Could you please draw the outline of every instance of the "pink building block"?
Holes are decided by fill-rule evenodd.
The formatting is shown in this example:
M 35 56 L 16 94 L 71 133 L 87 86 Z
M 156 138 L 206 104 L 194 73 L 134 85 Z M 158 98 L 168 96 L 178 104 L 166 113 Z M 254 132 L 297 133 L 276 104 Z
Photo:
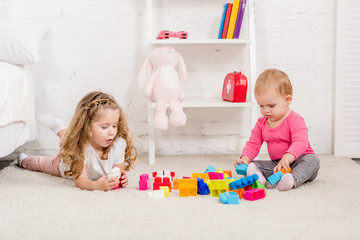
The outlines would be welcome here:
M 149 175 L 147 174 L 142 174 L 141 176 L 140 174 L 139 189 L 139 190 L 144 191 L 149 190 L 151 187 L 151 182 L 149 178 Z
M 223 178 L 223 173 L 209 172 L 208 173 L 210 180 L 222 180 Z
M 244 191 L 242 194 L 244 199 L 251 201 L 253 201 L 265 198 L 265 190 L 263 189 L 249 189 L 251 190 Z

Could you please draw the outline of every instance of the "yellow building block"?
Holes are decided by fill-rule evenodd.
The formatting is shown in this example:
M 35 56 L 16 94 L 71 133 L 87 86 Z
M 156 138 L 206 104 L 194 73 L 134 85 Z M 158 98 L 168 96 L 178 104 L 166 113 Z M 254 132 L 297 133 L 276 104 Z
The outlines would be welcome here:
M 161 186 L 159 187 L 161 191 L 162 189 L 164 191 L 164 195 L 165 197 L 169 197 L 169 187 L 167 186 Z
M 224 173 L 224 170 L 220 168 L 219 168 L 214 172 L 219 173 Z
M 229 180 L 212 180 L 211 179 L 209 188 L 210 190 L 210 194 L 215 197 L 218 197 L 220 193 L 226 192 L 230 190 L 229 183 L 231 182 L 230 178 Z

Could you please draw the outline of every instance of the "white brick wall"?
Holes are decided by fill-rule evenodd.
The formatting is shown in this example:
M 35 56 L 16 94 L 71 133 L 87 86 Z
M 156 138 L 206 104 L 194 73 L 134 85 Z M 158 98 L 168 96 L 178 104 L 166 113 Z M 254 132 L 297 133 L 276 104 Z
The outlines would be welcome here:
M 45 19 L 53 24 L 53 30 L 44 40 L 41 50 L 41 62 L 31 66 L 33 73 L 37 114 L 50 113 L 60 116 L 67 124 L 70 120 L 76 104 L 86 92 L 99 89 L 113 94 L 128 114 L 130 126 L 134 131 L 136 145 L 142 153 L 147 151 L 147 114 L 146 101 L 136 85 L 136 76 L 146 54 L 146 16 L 144 0 L 78 0 L 74 1 L 54 0 L 0 0 L 0 18 L 38 18 Z M 334 73 L 333 63 L 334 55 L 334 2 L 330 0 L 290 0 L 286 1 L 266 0 L 256 0 L 256 21 L 258 74 L 266 68 L 275 67 L 286 71 L 294 84 L 294 97 L 292 108 L 304 116 L 309 128 L 311 144 L 317 153 L 330 153 L 332 149 L 333 87 Z M 170 130 L 164 133 L 156 133 L 157 145 L 157 152 L 166 154 L 179 153 L 240 152 L 250 133 L 251 127 L 246 117 L 249 113 L 245 110 L 236 111 L 229 109 L 186 109 L 188 124 L 182 128 Z M 218 95 L 221 90 L 221 82 L 227 72 L 238 70 L 239 66 L 233 53 L 237 47 L 226 47 L 219 51 L 217 46 L 200 46 L 190 52 L 183 47 L 176 48 L 182 53 L 192 77 L 184 86 L 186 96 L 198 95 L 194 89 L 202 89 L 202 95 Z M 221 15 L 222 3 L 230 1 L 218 0 L 214 1 L 198 0 L 189 1 L 159 0 L 161 5 L 170 8 L 166 13 L 171 13 L 173 30 L 187 30 L 195 39 L 203 36 L 216 38 Z M 48 130 L 39 124 L 37 140 L 21 147 L 16 151 L 25 151 L 31 154 L 55 154 L 58 148 L 57 138 Z M 219 76 L 219 82 L 207 82 L 207 77 L 213 75 Z M 161 21 L 168 22 L 166 16 L 159 15 L 154 23 Z M 175 17 L 186 15 L 182 19 Z M 155 28 L 154 34 L 159 30 Z

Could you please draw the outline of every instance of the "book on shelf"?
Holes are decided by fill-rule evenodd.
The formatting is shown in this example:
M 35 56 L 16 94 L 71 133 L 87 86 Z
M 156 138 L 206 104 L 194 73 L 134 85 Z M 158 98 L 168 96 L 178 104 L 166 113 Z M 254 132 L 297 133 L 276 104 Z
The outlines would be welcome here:
M 218 37 L 219 40 L 220 38 L 221 40 L 222 36 L 224 25 L 226 15 L 227 7 L 228 3 L 224 3 L 223 5 L 223 9 L 222 14 L 220 27 Z
M 221 39 L 226 39 L 227 34 L 228 30 L 229 23 L 230 19 L 231 12 L 233 5 L 232 3 L 228 3 L 227 6 L 225 19 L 224 24 L 222 35 Z
M 243 18 L 245 10 L 246 4 L 246 0 L 241 0 L 240 7 L 239 5 L 238 15 L 236 23 L 236 25 L 233 38 L 235 39 L 239 39 L 240 32 Z
M 230 17 L 228 29 L 226 39 L 233 39 L 235 30 L 235 28 L 237 20 L 238 12 L 240 4 L 240 0 L 234 0 L 231 12 L 231 16 Z

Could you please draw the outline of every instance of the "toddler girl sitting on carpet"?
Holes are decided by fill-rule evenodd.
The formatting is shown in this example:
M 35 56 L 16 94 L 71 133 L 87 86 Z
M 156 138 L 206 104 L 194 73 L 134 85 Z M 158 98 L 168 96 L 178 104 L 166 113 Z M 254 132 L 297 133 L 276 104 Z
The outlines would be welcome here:
M 65 129 L 63 122 L 61 120 L 50 115 L 43 115 L 38 118 L 42 123 L 56 133 L 60 138 L 60 153 L 55 157 L 33 156 L 28 157 L 22 152 L 18 157 L 18 165 L 29 170 L 45 172 L 56 176 L 71 177 L 75 178 L 75 185 L 80 188 L 86 190 L 102 190 L 107 191 L 116 188 L 119 184 L 119 178 L 115 177 L 108 178 L 107 176 L 113 167 L 118 167 L 122 173 L 121 180 L 122 187 L 128 185 L 128 180 L 125 170 L 128 171 L 135 161 L 137 152 L 132 142 L 132 137 L 126 121 L 124 113 L 114 98 L 111 96 L 101 92 L 95 91 L 89 93 L 82 98 L 78 104 L 71 122 L 69 128 Z
M 287 171 L 290 166 L 293 172 L 284 174 L 280 181 L 277 183 L 276 188 L 281 191 L 285 191 L 297 187 L 305 182 L 314 180 L 317 176 L 320 165 L 320 161 L 312 149 L 308 140 L 308 130 L 302 117 L 298 114 L 291 110 L 289 106 L 292 100 L 292 86 L 288 77 L 284 72 L 274 69 L 268 69 L 259 76 L 256 82 L 254 91 L 256 100 L 260 107 L 260 110 L 263 117 L 259 118 L 244 149 L 240 158 L 236 160 L 235 166 L 242 163 L 248 165 L 247 170 L 247 175 L 257 174 L 261 183 L 265 184 L 268 177 L 283 168 Z M 267 143 L 268 152 L 272 161 L 252 161 L 258 154 L 263 142 Z

